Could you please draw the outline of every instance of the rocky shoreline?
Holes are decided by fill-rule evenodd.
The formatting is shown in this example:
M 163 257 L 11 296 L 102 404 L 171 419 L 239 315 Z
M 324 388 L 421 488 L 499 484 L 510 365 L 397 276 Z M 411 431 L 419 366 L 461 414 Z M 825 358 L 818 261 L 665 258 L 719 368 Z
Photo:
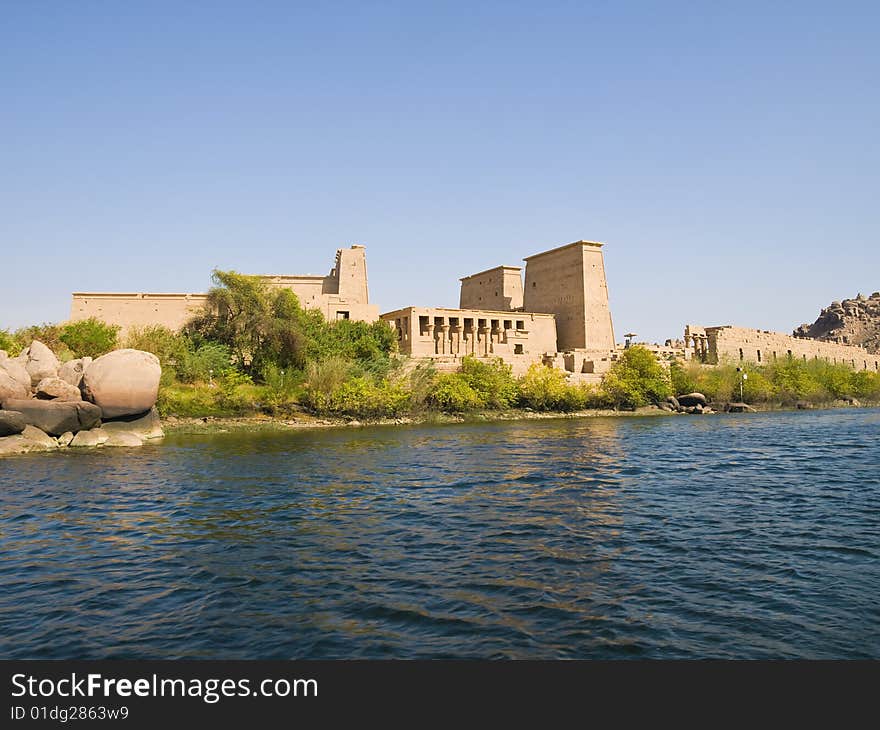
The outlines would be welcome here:
M 61 364 L 50 348 L 36 339 L 15 358 L 0 349 L 0 456 L 70 448 L 125 447 L 140 446 L 146 441 L 161 438 L 164 434 L 156 408 L 161 368 L 158 359 L 150 353 L 131 349 L 115 350 L 95 359 L 83 358 Z

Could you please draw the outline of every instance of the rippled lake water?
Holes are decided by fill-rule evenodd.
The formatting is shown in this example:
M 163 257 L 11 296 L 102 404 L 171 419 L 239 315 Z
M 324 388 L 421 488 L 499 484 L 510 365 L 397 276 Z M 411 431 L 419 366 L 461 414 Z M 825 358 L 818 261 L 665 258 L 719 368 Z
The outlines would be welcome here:
M 70 451 L 0 460 L 0 656 L 7 658 L 695 658 L 880 658 L 880 410 L 849 410 L 703 417 L 588 419 L 177 437 L 137 450 Z

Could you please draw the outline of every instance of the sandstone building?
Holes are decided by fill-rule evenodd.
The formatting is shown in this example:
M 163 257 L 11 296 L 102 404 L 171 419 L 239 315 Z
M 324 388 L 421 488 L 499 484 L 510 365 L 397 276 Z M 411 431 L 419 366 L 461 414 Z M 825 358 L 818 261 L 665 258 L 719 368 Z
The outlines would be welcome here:
M 871 353 L 861 347 L 792 336 L 774 332 L 729 326 L 704 327 L 690 324 L 685 327 L 684 335 L 686 350 L 693 359 L 708 364 L 748 362 L 758 364 L 774 363 L 785 357 L 804 360 L 823 359 L 834 364 L 844 364 L 854 369 L 880 371 L 880 356 Z
M 260 277 L 271 286 L 290 289 L 296 294 L 303 308 L 319 309 L 328 320 L 349 319 L 373 322 L 379 319 L 378 307 L 369 303 L 365 248 L 355 244 L 347 249 L 338 249 L 335 264 L 327 276 L 299 275 L 272 275 Z M 73 294 L 70 321 L 94 317 L 111 324 L 120 325 L 123 333 L 133 327 L 161 325 L 177 331 L 204 306 L 206 294 L 118 293 L 94 293 L 78 292 Z
M 612 324 L 601 242 L 578 241 L 526 258 L 525 285 L 519 267 L 499 266 L 461 279 L 460 309 L 409 307 L 382 314 L 382 318 L 396 329 L 400 352 L 411 357 L 432 359 L 438 366 L 458 367 L 463 356 L 499 357 L 512 366 L 515 374 L 523 374 L 532 364 L 540 363 L 566 370 L 576 380 L 598 380 L 617 357 Z

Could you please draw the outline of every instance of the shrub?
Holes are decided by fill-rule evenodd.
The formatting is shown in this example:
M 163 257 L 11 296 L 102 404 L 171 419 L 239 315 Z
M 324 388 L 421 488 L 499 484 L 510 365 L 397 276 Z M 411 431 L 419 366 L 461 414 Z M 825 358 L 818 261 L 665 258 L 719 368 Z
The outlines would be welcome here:
M 69 323 L 61 327 L 58 339 L 79 357 L 89 357 L 96 358 L 116 348 L 119 326 L 108 324 L 96 318 L 92 317 L 87 319 Z
M 485 402 L 479 393 L 471 386 L 466 377 L 461 373 L 444 373 L 437 378 L 427 400 L 432 405 L 445 412 L 459 413 L 473 411 L 485 407 Z
M 332 356 L 320 361 L 308 361 L 305 371 L 304 394 L 304 401 L 307 406 L 318 412 L 327 412 L 331 405 L 331 399 L 333 395 L 346 381 L 355 370 L 352 362 L 344 358 L 336 356 Z
M 874 401 L 880 400 L 880 373 L 867 371 L 860 371 L 853 374 L 851 383 L 852 393 L 855 397 L 865 400 Z
M 290 407 L 296 400 L 296 393 L 301 379 L 296 371 L 290 370 L 284 370 L 273 364 L 268 364 L 261 375 L 264 385 L 261 392 L 262 403 L 269 412 L 275 413 Z
M 187 342 L 187 347 L 182 350 L 179 361 L 175 365 L 177 376 L 183 382 L 199 382 L 212 381 L 216 378 L 221 378 L 228 373 L 235 370 L 231 362 L 231 355 L 227 346 L 217 343 L 207 342 L 196 347 L 192 342 Z
M 483 407 L 495 409 L 507 409 L 517 400 L 517 384 L 512 375 L 512 368 L 500 359 L 486 361 L 471 357 L 466 357 L 462 359 L 461 375 L 464 380 L 479 397 Z
M 615 362 L 603 379 L 602 389 L 615 408 L 626 407 L 638 407 L 661 401 L 671 394 L 670 373 L 658 363 L 652 352 L 643 347 L 634 346 L 625 350 L 619 360 Z
M 349 415 L 367 418 L 392 417 L 405 413 L 410 403 L 409 392 L 401 381 L 376 380 L 367 374 L 346 381 L 331 395 L 329 411 L 339 415 Z
M 406 374 L 399 377 L 406 377 L 410 398 L 410 408 L 416 412 L 426 407 L 437 380 L 437 373 L 432 363 L 427 363 L 419 363 Z M 399 367 L 401 361 L 396 361 Z
M 224 413 L 230 415 L 240 415 L 248 409 L 252 409 L 254 405 L 244 388 L 254 383 L 249 376 L 229 367 L 220 377 L 217 382 L 216 393 L 216 402 Z
M 14 338 L 18 345 L 19 352 L 29 346 L 33 340 L 37 340 L 49 347 L 62 362 L 75 358 L 75 354 L 60 338 L 62 328 L 55 324 L 44 323 L 40 325 L 34 325 L 18 329 L 14 334 Z
M 10 357 L 16 357 L 21 349 L 18 342 L 9 331 L 0 329 L 0 350 L 5 350 Z
M 574 385 L 569 383 L 566 374 L 562 371 L 534 363 L 519 381 L 519 400 L 522 405 L 538 410 L 561 411 L 566 412 L 584 409 L 595 398 L 592 389 L 586 385 Z
M 701 366 L 699 364 L 692 362 L 686 364 L 677 360 L 670 363 L 670 374 L 672 390 L 675 395 L 686 394 L 697 391 L 702 392 L 700 389 L 700 382 L 702 378 Z
M 124 347 L 149 352 L 157 356 L 162 364 L 163 369 L 176 367 L 177 363 L 183 356 L 184 351 L 190 347 L 190 341 L 180 334 L 160 325 L 154 325 L 130 329 L 123 340 Z

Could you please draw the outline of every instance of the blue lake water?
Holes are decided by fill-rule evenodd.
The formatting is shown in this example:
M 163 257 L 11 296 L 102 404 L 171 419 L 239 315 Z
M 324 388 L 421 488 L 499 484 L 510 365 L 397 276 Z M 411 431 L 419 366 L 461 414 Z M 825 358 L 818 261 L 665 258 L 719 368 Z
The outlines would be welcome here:
M 0 459 L 0 657 L 13 658 L 880 658 L 880 410 L 837 411 L 656 418 L 605 418 L 176 437 L 143 448 L 59 453 Z

